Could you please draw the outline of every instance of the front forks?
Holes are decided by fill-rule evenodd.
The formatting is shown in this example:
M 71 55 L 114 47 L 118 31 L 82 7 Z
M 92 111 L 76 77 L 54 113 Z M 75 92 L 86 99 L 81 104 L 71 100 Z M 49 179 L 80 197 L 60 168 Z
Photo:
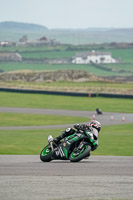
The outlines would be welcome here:
M 48 137 L 48 141 L 50 145 L 52 152 L 54 150 L 53 143 L 53 138 L 50 134 Z

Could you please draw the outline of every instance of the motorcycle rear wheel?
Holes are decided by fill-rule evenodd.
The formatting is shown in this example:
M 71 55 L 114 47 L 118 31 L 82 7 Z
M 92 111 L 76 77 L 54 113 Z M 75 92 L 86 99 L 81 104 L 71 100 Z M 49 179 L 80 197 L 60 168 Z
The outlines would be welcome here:
M 89 156 L 90 156 L 91 146 L 90 146 L 87 144 L 86 143 L 80 151 L 79 151 L 77 155 L 74 153 L 74 151 L 70 154 L 69 159 L 71 162 L 77 162 Z
M 50 145 L 45 146 L 47 147 L 43 147 L 45 148 L 41 151 L 40 156 L 41 161 L 45 162 L 49 162 L 53 159 L 51 158 L 53 153 L 50 147 Z

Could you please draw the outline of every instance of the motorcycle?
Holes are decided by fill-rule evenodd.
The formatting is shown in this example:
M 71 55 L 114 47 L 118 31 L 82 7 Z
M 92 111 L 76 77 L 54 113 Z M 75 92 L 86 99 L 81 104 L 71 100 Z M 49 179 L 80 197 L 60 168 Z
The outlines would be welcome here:
M 91 132 L 87 131 L 77 130 L 79 131 L 65 138 L 64 139 L 64 140 L 59 142 L 58 144 L 55 143 L 53 137 L 50 135 L 48 138 L 49 144 L 45 147 L 43 149 L 40 154 L 40 157 L 41 161 L 45 162 L 49 162 L 53 160 L 69 160 L 72 162 L 76 162 L 81 161 L 81 160 L 90 156 L 90 151 L 92 150 L 92 146 L 96 145 L 94 141 L 93 135 Z

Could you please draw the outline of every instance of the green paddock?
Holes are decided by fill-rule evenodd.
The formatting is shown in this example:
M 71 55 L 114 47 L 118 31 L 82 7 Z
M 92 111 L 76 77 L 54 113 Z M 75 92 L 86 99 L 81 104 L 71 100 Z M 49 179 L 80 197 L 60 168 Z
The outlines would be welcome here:
M 132 113 L 133 111 L 133 103 L 132 99 L 103 98 L 95 97 L 97 98 L 77 97 L 60 96 L 52 95 L 25 94 L 0 92 L 0 107 L 16 107 L 39 108 L 60 109 L 79 110 L 83 110 L 94 111 L 96 107 L 100 107 L 104 111 Z M 61 133 L 61 129 L 51 130 L 7 130 L 9 131 L 0 130 L 0 154 L 39 154 L 41 150 L 47 143 L 47 138 L 50 133 L 55 137 Z M 101 132 L 99 139 L 99 148 L 95 151 L 91 153 L 94 155 L 108 155 L 133 156 L 133 124 L 121 124 L 123 125 L 107 126 L 103 126 Z M 25 124 L 22 119 L 26 116 L 21 115 L 11 114 L 9 117 L 17 115 L 15 121 L 20 118 Z M 1 118 L 8 117 L 9 115 L 1 112 Z M 35 116 L 31 119 L 31 125 L 37 120 Z M 1 125 L 2 127 L 5 122 L 3 121 Z M 16 123 L 12 121 L 10 125 Z M 25 117 L 25 122 L 27 119 Z M 41 118 L 38 120 L 41 121 Z M 38 124 L 39 122 L 35 122 Z M 9 124 L 5 124 L 7 126 Z
M 133 113 L 133 100 L 131 99 L 122 99 L 112 98 L 92 97 L 91 98 L 85 97 L 78 97 L 62 96 L 56 95 L 32 94 L 16 93 L 4 92 L 0 92 L 0 107 L 19 107 L 36 108 L 51 109 L 55 109 L 76 110 L 95 111 L 98 106 L 103 112 L 114 112 L 129 113 Z
M 52 115 L 48 115 L 42 114 L 44 115 L 39 114 L 35 114 L 13 113 L 0 113 L 0 127 L 3 126 L 39 126 L 50 125 L 70 124 L 81 123 L 89 120 L 89 118 L 84 117 L 80 117 L 62 116 Z
M 0 130 L 0 154 L 6 154 L 23 155 L 30 154 L 28 155 L 40 154 L 40 152 L 45 145 L 47 145 L 47 138 L 49 134 L 53 135 L 53 137 L 55 137 L 61 133 L 61 129 L 52 129 L 48 130 L 43 130 L 10 130 L 6 131 Z M 99 145 L 98 149 L 91 153 L 93 155 L 101 155 L 128 156 L 133 156 L 133 134 L 132 132 L 133 128 L 133 124 L 122 124 L 124 125 L 107 126 L 103 126 L 99 137 Z

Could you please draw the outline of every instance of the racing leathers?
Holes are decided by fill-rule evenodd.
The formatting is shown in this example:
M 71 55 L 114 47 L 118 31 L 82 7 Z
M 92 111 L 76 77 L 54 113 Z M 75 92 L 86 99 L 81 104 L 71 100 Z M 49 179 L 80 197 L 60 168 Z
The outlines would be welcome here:
M 74 128 L 67 128 L 64 132 L 63 130 L 62 134 L 55 138 L 54 141 L 56 144 L 62 140 L 62 139 L 71 135 L 77 132 L 77 133 L 79 132 L 83 134 L 84 132 L 89 136 L 92 146 L 91 145 L 91 150 L 94 151 L 98 146 L 98 130 L 85 124 L 78 124 L 74 125 Z

